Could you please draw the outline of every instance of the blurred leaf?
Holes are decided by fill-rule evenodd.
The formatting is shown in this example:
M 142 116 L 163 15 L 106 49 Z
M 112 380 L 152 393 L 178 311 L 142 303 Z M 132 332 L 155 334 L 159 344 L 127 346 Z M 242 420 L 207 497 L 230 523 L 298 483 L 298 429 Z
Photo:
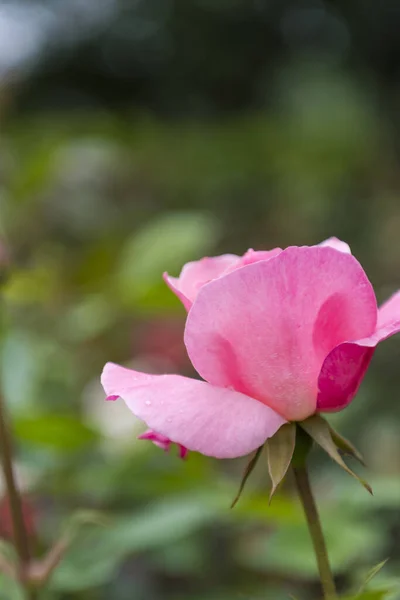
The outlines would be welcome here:
M 370 591 L 362 592 L 361 594 L 357 594 L 354 596 L 347 596 L 343 597 L 343 600 L 383 600 L 389 598 L 390 590 L 372 590 Z
M 106 299 L 100 295 L 93 295 L 85 298 L 78 304 L 73 306 L 67 313 L 61 322 L 60 327 L 64 337 L 75 343 L 83 342 L 99 335 L 112 325 L 115 321 L 117 316 L 116 313 Z
M 372 504 L 369 497 L 365 494 L 361 488 L 355 488 L 351 481 L 346 478 L 342 478 L 334 481 L 335 496 L 340 504 L 353 509 L 356 514 L 362 511 L 368 512 L 374 510 L 378 505 L 379 509 L 390 509 L 395 510 L 399 507 L 400 489 L 400 481 L 398 475 L 390 476 L 380 476 L 374 475 L 371 480 L 374 492 L 374 501 Z
M 0 573 L 0 600 L 26 600 L 25 592 L 18 583 Z
M 31 335 L 27 331 L 11 330 L 3 341 L 1 356 L 1 379 L 3 392 L 6 400 L 13 410 L 27 403 L 34 396 L 34 392 L 40 367 L 41 350 L 39 347 L 38 340 Z
M 75 416 L 69 415 L 48 414 L 34 417 L 17 417 L 14 421 L 14 430 L 17 437 L 22 441 L 43 446 L 50 447 L 55 450 L 64 451 L 78 450 L 90 444 L 99 439 L 99 434 L 93 429 L 86 425 Z
M 139 311 L 146 312 L 165 313 L 170 310 L 184 310 L 180 303 L 160 276 L 153 284 L 143 288 L 135 300 L 135 306 Z
M 17 305 L 40 304 L 48 302 L 53 297 L 56 292 L 57 280 L 58 275 L 55 264 L 49 261 L 47 265 L 39 264 L 25 270 L 14 270 L 5 284 L 3 288 L 4 297 L 10 304 Z
M 252 521 L 258 521 L 276 524 L 278 526 L 281 524 L 289 526 L 295 526 L 302 525 L 304 520 L 304 514 L 299 504 L 294 498 L 285 496 L 281 494 L 277 495 L 276 501 L 269 505 L 269 496 L 260 494 L 253 494 L 249 497 L 245 495 L 235 509 L 235 519 L 240 519 Z
M 103 513 L 93 510 L 87 510 L 81 509 L 72 514 L 69 519 L 65 531 L 69 536 L 74 537 L 79 531 L 83 526 L 90 525 L 94 525 L 99 526 L 106 527 L 110 525 L 110 518 Z
M 16 173 L 16 177 L 12 183 L 11 190 L 14 199 L 18 201 L 23 201 L 32 199 L 36 193 L 40 192 L 52 176 L 56 153 L 61 141 L 60 139 L 45 140 L 40 144 L 37 143 L 42 138 L 35 136 L 35 144 L 29 148 L 28 152 L 19 153 L 19 167 Z M 27 145 L 25 139 L 24 150 Z
M 123 298 L 130 302 L 135 301 L 142 296 L 147 294 L 154 284 L 160 282 L 163 272 L 167 271 L 176 276 L 186 262 L 200 258 L 215 244 L 218 228 L 215 218 L 204 213 L 194 212 L 170 212 L 159 217 L 151 222 L 137 233 L 128 242 L 122 254 L 119 270 L 117 274 L 118 286 Z
M 131 554 L 165 546 L 183 538 L 202 526 L 214 520 L 218 510 L 193 497 L 180 496 L 163 502 L 156 503 L 132 516 L 116 517 L 108 528 L 100 529 L 92 529 L 77 543 L 72 546 L 53 576 L 50 587 L 56 590 L 71 591 L 93 587 L 102 584 L 114 576 L 117 568 L 123 559 Z
M 240 548 L 238 557 L 242 564 L 257 570 L 289 574 L 293 577 L 308 578 L 318 577 L 318 573 L 309 533 L 305 524 L 291 525 L 282 522 L 273 533 L 261 532 L 248 542 L 244 541 Z M 333 570 L 338 573 L 346 569 L 351 561 L 359 559 L 361 555 L 363 561 L 373 558 L 381 549 L 383 538 L 379 526 L 375 526 L 370 522 L 357 522 L 352 515 L 347 515 L 343 510 L 331 512 L 322 515 L 322 521 L 328 547 L 330 560 Z
M 170 545 L 166 545 L 152 553 L 152 565 L 156 564 L 162 572 L 177 576 L 201 576 L 207 565 L 207 557 L 205 553 L 204 543 L 200 540 L 191 538 L 186 538 L 176 541 Z

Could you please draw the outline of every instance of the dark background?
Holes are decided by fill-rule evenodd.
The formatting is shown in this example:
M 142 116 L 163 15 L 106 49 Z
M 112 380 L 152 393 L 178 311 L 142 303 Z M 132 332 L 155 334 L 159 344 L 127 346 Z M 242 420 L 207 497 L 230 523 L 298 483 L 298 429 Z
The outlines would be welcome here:
M 142 427 L 121 403 L 105 404 L 98 377 L 105 361 L 112 360 L 146 371 L 192 373 L 183 345 L 184 311 L 160 279 L 164 269 L 177 276 L 184 262 L 209 254 L 317 243 L 333 234 L 346 240 L 366 269 L 381 301 L 400 287 L 399 114 L 400 3 L 394 0 L 341 2 L 250 0 L 81 0 L 36 2 L 0 2 L 0 221 L 3 294 L 1 373 L 3 392 L 13 418 L 19 479 L 25 495 L 26 513 L 35 551 L 40 554 L 71 521 L 82 523 L 73 546 L 42 595 L 43 600 L 206 600 L 318 598 L 317 574 L 307 530 L 289 479 L 269 508 L 265 458 L 261 462 L 235 510 L 228 509 L 240 481 L 244 461 L 217 461 L 192 454 L 185 463 L 136 438 Z M 331 420 L 365 452 L 368 468 L 362 472 L 374 487 L 374 498 L 316 451 L 313 460 L 313 483 L 319 500 L 332 563 L 342 590 L 356 589 L 374 564 L 390 556 L 389 562 L 369 587 L 392 587 L 400 568 L 400 370 L 400 339 L 393 338 L 379 348 L 355 402 Z M 1 534 L 10 536 L 6 498 L 0 508 Z M 3 579 L 0 598 L 16 600 L 21 594 Z

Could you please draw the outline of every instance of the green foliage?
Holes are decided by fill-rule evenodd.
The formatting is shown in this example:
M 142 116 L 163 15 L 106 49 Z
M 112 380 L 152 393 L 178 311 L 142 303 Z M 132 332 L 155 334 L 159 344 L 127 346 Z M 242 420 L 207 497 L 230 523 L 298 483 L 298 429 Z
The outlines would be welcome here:
M 173 544 L 202 527 L 214 521 L 217 515 L 216 511 L 195 498 L 181 496 L 151 505 L 134 515 L 116 517 L 110 525 L 92 530 L 84 535 L 77 545 L 73 545 L 52 578 L 51 588 L 55 590 L 70 591 L 85 589 L 103 584 L 116 575 L 116 571 L 122 560 L 136 553 L 157 549 Z
M 387 590 L 373 590 L 371 591 L 363 592 L 354 596 L 347 596 L 342 599 L 344 600 L 381 600 L 388 599 L 391 593 Z
M 67 452 L 81 449 L 93 443 L 98 439 L 98 435 L 95 430 L 89 427 L 76 417 L 71 415 L 63 415 L 48 414 L 29 417 L 19 417 L 14 420 L 14 428 L 16 435 L 21 441 L 30 443 L 36 445 L 48 447 L 60 451 Z
M 239 548 L 238 559 L 243 564 L 257 571 L 270 573 L 277 572 L 288 576 L 308 579 L 317 578 L 317 568 L 312 549 L 309 533 L 305 524 L 292 525 L 280 523 L 270 535 L 266 530 L 254 535 L 250 543 L 245 543 Z M 379 529 L 370 523 L 357 522 L 354 516 L 332 511 L 323 515 L 323 527 L 327 542 L 330 560 L 333 570 L 338 573 L 344 571 L 361 556 L 363 561 L 367 561 L 378 552 L 381 546 Z
M 0 575 L 0 600 L 25 600 L 25 593 L 23 589 L 13 580 L 3 575 Z

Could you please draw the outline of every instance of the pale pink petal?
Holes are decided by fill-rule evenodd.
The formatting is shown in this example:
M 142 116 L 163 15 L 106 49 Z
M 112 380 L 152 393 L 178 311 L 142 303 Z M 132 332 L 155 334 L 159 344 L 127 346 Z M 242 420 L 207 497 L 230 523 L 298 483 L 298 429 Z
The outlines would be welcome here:
M 214 385 L 230 387 L 242 393 L 260 400 L 290 420 L 301 420 L 314 413 L 316 407 L 318 375 L 326 355 L 341 342 L 370 335 L 376 327 L 377 310 L 374 292 L 361 266 L 354 257 L 327 247 L 289 247 L 273 259 L 248 265 L 214 281 L 202 288 L 188 316 L 185 332 L 185 341 L 192 363 L 202 377 Z
M 345 242 L 341 240 L 336 237 L 331 237 L 319 244 L 319 246 L 324 247 L 328 246 L 345 253 L 351 254 L 351 250 L 349 245 Z
M 240 257 L 232 254 L 227 254 L 215 257 L 205 257 L 198 261 L 190 262 L 184 265 L 179 278 L 171 277 L 165 272 L 163 276 L 166 283 L 181 301 L 187 310 L 189 310 L 200 288 L 208 282 L 222 275 L 225 270 L 236 263 Z
M 372 335 L 356 341 L 342 344 L 332 350 L 324 361 L 318 381 L 319 393 L 317 407 L 320 412 L 332 412 L 341 410 L 349 404 L 356 394 L 373 356 L 376 345 L 381 341 L 400 331 L 400 292 L 397 292 L 384 304 L 380 308 L 378 312 L 378 321 L 376 330 Z
M 279 429 L 285 421 L 282 417 L 260 402 L 237 392 L 212 386 L 208 383 L 175 375 L 150 375 L 134 371 L 108 362 L 103 371 L 101 382 L 107 395 L 117 395 L 122 398 L 133 413 L 153 430 L 188 449 L 219 458 L 231 458 L 248 454 L 260 446 Z

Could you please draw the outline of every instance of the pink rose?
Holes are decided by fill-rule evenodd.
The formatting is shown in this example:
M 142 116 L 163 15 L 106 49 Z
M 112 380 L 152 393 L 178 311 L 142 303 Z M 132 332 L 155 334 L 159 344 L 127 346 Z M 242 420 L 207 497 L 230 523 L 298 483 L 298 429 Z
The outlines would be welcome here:
M 205 382 L 176 375 L 147 375 L 108 362 L 102 374 L 102 383 L 107 396 L 123 398 L 131 411 L 155 432 L 185 448 L 220 458 L 230 458 L 245 455 L 259 447 L 287 421 L 301 421 L 317 412 L 339 411 L 348 405 L 354 397 L 365 374 L 377 343 L 400 330 L 400 291 L 378 309 L 373 288 L 360 264 L 351 254 L 348 246 L 334 237 L 318 246 L 278 249 L 268 252 L 250 252 L 240 258 L 233 255 L 205 259 L 185 266 L 179 278 L 167 281 L 189 310 L 185 328 L 184 340 L 191 362 Z

